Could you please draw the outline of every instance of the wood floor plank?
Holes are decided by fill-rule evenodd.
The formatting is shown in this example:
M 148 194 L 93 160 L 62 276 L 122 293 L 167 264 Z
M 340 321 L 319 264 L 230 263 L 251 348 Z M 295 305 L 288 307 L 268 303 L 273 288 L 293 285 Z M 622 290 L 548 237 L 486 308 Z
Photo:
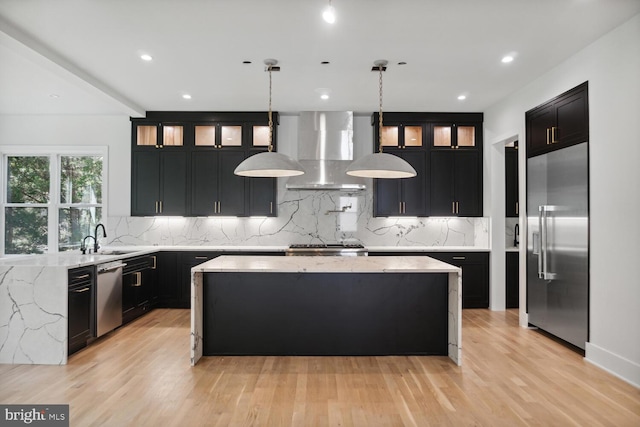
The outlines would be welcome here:
M 584 361 L 582 356 L 536 331 L 520 328 L 516 311 L 463 310 L 463 365 L 458 367 L 445 357 L 400 356 L 378 357 L 277 357 L 273 356 L 205 357 L 195 368 L 189 365 L 189 310 L 158 309 L 98 340 L 89 347 L 72 356 L 67 366 L 0 365 L 0 402 L 6 404 L 70 403 L 71 425 L 86 426 L 373 426 L 640 426 L 640 390 Z

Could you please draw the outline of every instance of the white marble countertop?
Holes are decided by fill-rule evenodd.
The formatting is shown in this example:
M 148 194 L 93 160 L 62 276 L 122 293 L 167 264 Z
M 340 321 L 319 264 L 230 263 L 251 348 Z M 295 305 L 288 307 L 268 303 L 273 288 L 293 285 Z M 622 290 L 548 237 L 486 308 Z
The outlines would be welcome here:
M 15 256 L 9 256 L 0 259 L 0 266 L 21 266 L 30 267 L 34 266 L 45 267 L 60 267 L 75 268 L 143 255 L 160 251 L 199 251 L 236 252 L 250 251 L 263 252 L 284 252 L 289 246 L 109 246 L 101 249 L 98 254 L 89 254 L 83 255 L 76 251 L 51 254 Z M 371 252 L 487 252 L 489 248 L 464 246 L 372 246 L 366 248 Z M 114 251 L 126 251 L 126 254 L 109 254 Z M 512 250 L 507 247 L 507 251 Z M 517 247 L 512 249 L 517 251 Z
M 192 268 L 193 272 L 283 272 L 326 273 L 354 272 L 363 273 L 390 273 L 413 272 L 445 273 L 460 272 L 459 268 L 429 257 L 420 256 L 341 257 L 325 256 L 327 257 L 309 256 L 281 257 L 261 256 L 246 257 L 242 256 L 227 256 L 223 255 Z
M 488 252 L 491 250 L 487 247 L 469 246 L 366 246 L 367 250 L 371 252 Z

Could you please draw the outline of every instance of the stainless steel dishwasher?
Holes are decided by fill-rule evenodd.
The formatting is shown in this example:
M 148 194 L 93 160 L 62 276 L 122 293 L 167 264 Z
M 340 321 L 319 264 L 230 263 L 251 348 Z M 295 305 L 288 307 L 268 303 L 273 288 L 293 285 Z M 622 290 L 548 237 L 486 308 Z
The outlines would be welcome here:
M 123 267 L 127 264 L 120 261 L 111 262 L 97 265 L 96 302 L 96 336 L 99 337 L 122 325 L 122 275 Z

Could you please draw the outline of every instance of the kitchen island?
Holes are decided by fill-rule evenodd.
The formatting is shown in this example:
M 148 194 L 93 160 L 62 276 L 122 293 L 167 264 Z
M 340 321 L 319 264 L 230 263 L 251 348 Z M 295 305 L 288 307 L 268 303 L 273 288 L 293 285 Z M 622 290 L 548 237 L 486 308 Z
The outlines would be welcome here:
M 203 356 L 224 354 L 233 355 L 265 354 L 278 355 L 389 355 L 393 354 L 448 355 L 456 364 L 461 365 L 461 269 L 431 258 L 422 256 L 342 257 L 319 257 L 221 256 L 192 268 L 191 311 L 191 365 L 195 365 Z

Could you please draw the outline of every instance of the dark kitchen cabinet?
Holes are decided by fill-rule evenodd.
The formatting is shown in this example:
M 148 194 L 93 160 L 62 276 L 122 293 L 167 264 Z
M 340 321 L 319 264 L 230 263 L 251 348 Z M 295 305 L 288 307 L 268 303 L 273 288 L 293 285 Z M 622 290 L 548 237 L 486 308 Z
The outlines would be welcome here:
M 431 195 L 430 212 L 431 216 L 458 216 L 473 217 L 482 216 L 482 192 L 481 157 L 479 151 L 465 151 L 453 150 L 435 150 L 431 152 L 430 173 L 430 189 Z
M 401 157 L 406 160 L 416 169 L 417 177 L 397 180 L 387 179 L 374 179 L 374 192 L 373 213 L 374 217 L 395 216 L 482 216 L 482 127 L 483 115 L 479 113 L 394 113 L 384 113 L 384 124 L 382 128 L 382 140 L 383 151 Z M 373 113 L 372 124 L 374 128 L 374 149 L 378 150 L 380 131 L 378 124 L 379 113 Z
M 132 152 L 132 216 L 139 216 L 169 215 L 179 216 L 184 215 L 187 209 L 187 156 L 185 152 L 165 151 L 156 151 Z
M 518 146 L 516 141 L 513 147 L 505 147 L 505 197 L 506 195 L 505 204 L 506 209 L 505 213 L 506 217 L 519 217 L 519 194 L 518 181 L 519 177 L 518 164 Z
M 574 88 L 525 113 L 527 145 L 527 157 L 532 157 L 589 140 L 588 117 L 588 81 Z
M 463 272 L 462 285 L 462 308 L 489 308 L 489 252 L 464 252 L 460 253 L 438 252 L 431 252 L 426 254 L 431 257 L 462 268 Z
M 181 293 L 181 284 L 179 272 L 179 252 L 159 252 L 156 256 L 156 269 L 157 279 L 156 284 L 157 302 L 156 306 L 166 308 L 176 308 L 180 306 L 182 296 Z
M 179 304 L 177 308 L 189 308 L 191 300 L 191 269 L 196 266 L 221 255 L 221 252 L 198 251 L 196 252 L 181 252 L 179 258 L 180 262 L 179 266 L 180 296 Z
M 245 151 L 193 151 L 191 160 L 192 172 L 192 181 L 191 214 L 195 216 L 212 216 L 216 215 L 231 216 L 246 216 L 245 192 L 246 178 L 234 174 L 234 170 L 245 158 Z
M 425 216 L 427 211 L 428 189 L 426 185 L 426 152 L 421 150 L 417 151 L 402 150 L 396 149 L 392 150 L 390 149 L 386 152 L 399 156 L 413 166 L 417 173 L 416 177 L 401 179 L 374 179 L 374 217 L 399 216 Z
M 519 308 L 519 252 L 506 252 L 506 302 L 506 308 Z
M 462 308 L 489 308 L 489 252 L 378 252 L 370 251 L 368 256 L 428 256 L 458 267 L 462 267 Z
M 152 216 L 161 215 L 184 216 L 277 216 L 277 182 L 275 178 L 248 178 L 237 176 L 232 172 L 247 157 L 267 150 L 269 143 L 268 113 L 247 112 L 148 112 L 145 119 L 132 119 L 132 188 L 131 211 L 133 216 Z M 273 126 L 273 145 L 275 150 L 277 136 L 277 127 Z M 273 121 L 277 125 L 278 113 L 273 113 Z
M 79 350 L 85 347 L 90 339 L 95 336 L 95 266 L 78 268 L 74 269 L 68 271 L 68 332 L 68 350 L 67 354 L 70 355 Z
M 122 314 L 123 324 L 127 323 L 144 314 L 150 310 L 153 306 L 154 299 L 157 294 L 156 287 L 157 285 L 155 271 L 157 264 L 157 255 L 146 255 L 138 257 L 124 259 L 126 264 L 123 269 Z
M 388 119 L 380 130 L 378 123 L 379 113 L 375 113 L 372 117 L 372 124 L 374 128 L 374 150 L 378 151 L 381 142 L 383 148 L 383 152 L 400 157 L 409 163 L 417 171 L 417 176 L 411 178 L 397 179 L 373 179 L 373 190 L 374 194 L 373 213 L 374 217 L 403 216 L 427 216 L 428 191 L 426 166 L 428 153 L 425 140 L 427 124 L 417 118 L 401 115 L 383 116 L 383 120 Z

